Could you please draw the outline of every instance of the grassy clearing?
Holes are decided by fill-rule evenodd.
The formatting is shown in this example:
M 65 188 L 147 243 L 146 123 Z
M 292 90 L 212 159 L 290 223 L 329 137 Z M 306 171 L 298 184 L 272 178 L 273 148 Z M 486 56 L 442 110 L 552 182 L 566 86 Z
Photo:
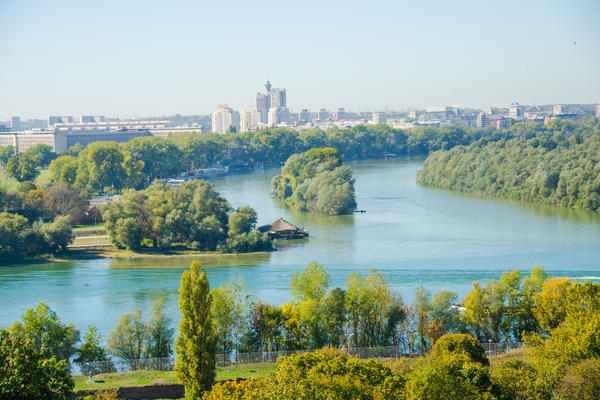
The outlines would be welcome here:
M 14 190 L 16 187 L 18 182 L 7 174 L 5 168 L 0 171 L 0 186 L 8 190 Z M 49 180 L 49 173 L 48 169 L 41 169 L 39 175 L 36 179 L 35 182 L 38 187 L 45 185 Z
M 96 224 L 78 225 L 74 225 L 73 227 L 73 231 L 74 233 L 79 232 L 100 231 L 105 231 L 104 222 L 99 222 Z
M 137 386 L 167 383 L 177 383 L 177 380 L 173 372 L 149 371 L 144 370 L 121 373 L 100 374 L 94 376 L 94 380 L 102 382 L 87 383 L 89 377 L 80 375 L 73 377 L 75 381 L 75 390 L 92 389 L 106 389 L 130 386 Z M 275 364 L 263 363 L 261 364 L 251 364 L 240 366 L 235 366 L 224 368 L 217 368 L 217 373 L 216 380 L 232 379 L 239 378 L 247 378 L 259 376 L 265 376 L 275 368 Z

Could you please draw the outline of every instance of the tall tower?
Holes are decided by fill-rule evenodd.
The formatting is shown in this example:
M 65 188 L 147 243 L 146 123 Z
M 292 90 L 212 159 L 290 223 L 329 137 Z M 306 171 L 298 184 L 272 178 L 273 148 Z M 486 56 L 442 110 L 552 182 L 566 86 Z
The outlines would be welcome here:
M 269 80 L 268 79 L 265 85 L 265 89 L 266 87 L 267 94 L 270 94 L 272 86 Z

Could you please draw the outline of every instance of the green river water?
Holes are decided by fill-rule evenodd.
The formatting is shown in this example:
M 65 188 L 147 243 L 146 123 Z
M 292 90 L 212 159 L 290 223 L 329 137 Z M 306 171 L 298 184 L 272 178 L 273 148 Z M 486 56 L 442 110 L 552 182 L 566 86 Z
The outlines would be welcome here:
M 257 210 L 260 224 L 270 222 L 282 216 L 296 225 L 305 227 L 311 232 L 308 240 L 284 243 L 278 251 L 269 254 L 203 257 L 197 258 L 205 266 L 212 288 L 232 279 L 242 278 L 257 298 L 278 304 L 288 300 L 290 276 L 313 260 L 323 263 L 330 272 L 333 286 L 343 286 L 348 273 L 356 270 L 366 274 L 371 267 L 382 272 L 396 291 L 408 302 L 412 300 L 414 287 L 421 284 L 432 291 L 443 289 L 455 290 L 462 299 L 474 280 L 484 281 L 498 278 L 503 271 L 519 268 L 526 273 L 535 264 L 543 265 L 551 276 L 568 276 L 576 279 L 600 281 L 600 215 L 592 213 L 468 196 L 420 187 L 415 184 L 415 175 L 423 160 L 394 159 L 348 163 L 355 172 L 358 208 L 367 210 L 364 214 L 332 217 L 294 213 L 279 204 L 270 195 L 270 180 L 278 171 L 274 169 L 224 177 L 215 181 L 216 187 L 234 206 L 249 205 Z M 69 262 L 0 267 L 0 326 L 6 326 L 40 301 L 46 301 L 65 322 L 71 322 L 82 331 L 92 322 L 104 337 L 123 313 L 139 308 L 147 315 L 151 304 L 156 298 L 165 298 L 168 312 L 178 321 L 177 292 L 182 271 L 192 262 L 193 257 L 170 258 L 98 259 Z

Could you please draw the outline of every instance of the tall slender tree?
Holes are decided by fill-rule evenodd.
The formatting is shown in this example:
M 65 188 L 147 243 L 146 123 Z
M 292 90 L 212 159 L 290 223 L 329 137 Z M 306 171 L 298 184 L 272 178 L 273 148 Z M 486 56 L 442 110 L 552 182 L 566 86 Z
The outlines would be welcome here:
M 181 285 L 179 293 L 179 306 L 182 316 L 179 326 L 179 335 L 175 342 L 175 350 L 177 354 L 176 364 L 174 368 L 178 379 L 185 385 L 186 399 L 200 399 L 204 391 L 210 390 L 214 382 L 216 371 L 215 358 L 216 342 L 210 309 L 212 300 L 209 286 L 204 269 L 200 270 L 199 262 L 194 261 L 191 265 L 189 270 L 184 271 L 181 280 Z

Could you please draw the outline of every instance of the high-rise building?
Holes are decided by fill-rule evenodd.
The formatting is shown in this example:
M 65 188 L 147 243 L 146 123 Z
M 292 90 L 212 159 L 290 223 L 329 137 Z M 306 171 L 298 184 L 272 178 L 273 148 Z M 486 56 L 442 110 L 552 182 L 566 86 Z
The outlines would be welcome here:
M 338 108 L 337 112 L 336 113 L 336 120 L 345 120 L 346 118 L 346 113 L 344 108 Z
M 256 98 L 256 107 L 259 114 L 260 122 L 266 124 L 268 121 L 268 112 L 271 106 L 270 96 L 267 94 L 257 93 Z
M 523 112 L 518 102 L 515 102 L 511 104 L 509 111 L 509 117 L 514 118 L 518 118 L 522 116 L 523 114 Z
M 323 121 L 327 120 L 329 117 L 329 113 L 326 108 L 321 108 L 318 113 L 318 120 Z
M 287 108 L 286 99 L 286 89 L 274 88 L 269 92 L 269 93 L 271 101 L 271 108 Z
M 597 118 L 600 118 L 600 101 L 598 101 L 596 105 L 596 113 L 595 113 Z
M 16 116 L 13 116 L 11 119 L 11 129 L 14 130 L 12 131 L 19 130 L 21 126 L 21 122 L 20 117 Z
M 255 130 L 258 126 L 260 119 L 258 108 L 255 105 L 244 110 L 240 114 L 240 132 L 245 132 Z
M 488 115 L 484 112 L 480 112 L 477 116 L 475 123 L 475 127 L 478 128 L 482 128 L 488 126 L 489 122 Z
M 300 113 L 299 114 L 299 120 L 304 122 L 308 122 L 311 120 L 310 115 L 310 113 L 308 109 L 302 109 Z
M 240 130 L 240 118 L 239 113 L 230 108 L 227 104 L 220 104 L 217 110 L 211 114 L 212 120 L 212 131 L 219 134 L 224 134 L 230 130 L 230 126 L 234 128 L 236 132 Z

